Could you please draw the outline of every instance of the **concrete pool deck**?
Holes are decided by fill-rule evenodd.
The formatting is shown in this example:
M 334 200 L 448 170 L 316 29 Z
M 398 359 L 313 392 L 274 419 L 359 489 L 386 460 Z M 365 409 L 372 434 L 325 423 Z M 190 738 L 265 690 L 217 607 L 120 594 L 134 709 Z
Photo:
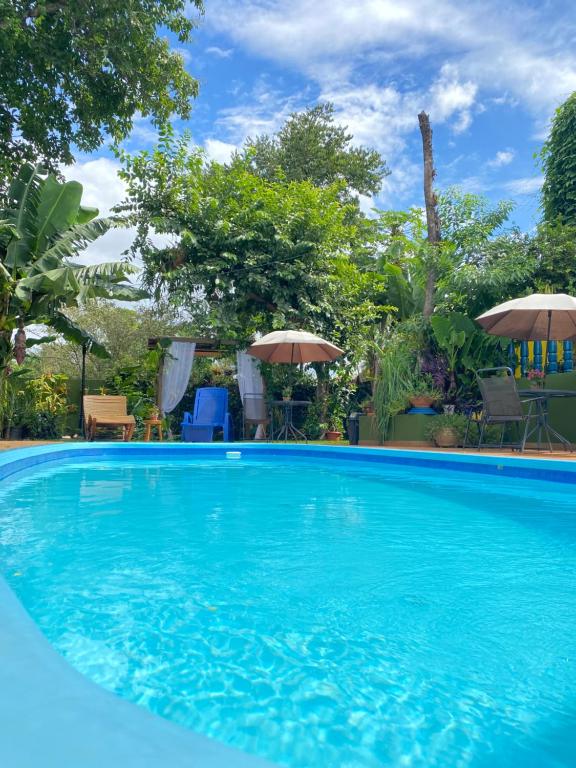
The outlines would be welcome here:
M 322 441 L 315 441 L 307 443 L 300 442 L 280 443 L 253 443 L 257 444 L 278 445 L 297 445 L 332 446 L 341 448 L 348 447 L 356 447 L 364 449 L 395 450 L 426 452 L 483 456 L 504 456 L 518 458 L 529 458 L 563 460 L 576 460 L 576 451 L 573 453 L 560 449 L 552 451 L 527 448 L 523 454 L 509 449 L 483 449 L 479 451 L 473 448 L 440 448 L 435 446 L 400 442 L 391 442 L 380 446 L 369 445 L 349 446 L 348 442 Z M 18 440 L 0 440 L 0 451 L 34 447 L 46 445 L 68 445 L 81 443 L 90 444 L 82 440 Z M 135 440 L 131 444 L 140 442 Z M 179 440 L 174 442 L 179 444 Z

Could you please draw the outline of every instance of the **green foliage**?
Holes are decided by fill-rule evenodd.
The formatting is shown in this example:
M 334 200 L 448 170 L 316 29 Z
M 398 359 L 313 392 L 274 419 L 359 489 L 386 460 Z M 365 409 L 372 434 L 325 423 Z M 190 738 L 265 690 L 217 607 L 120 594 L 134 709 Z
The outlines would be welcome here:
M 533 278 L 534 292 L 562 292 L 572 294 L 576 291 L 576 225 L 561 224 L 559 220 L 552 223 L 542 222 L 530 243 L 530 250 L 531 258 L 535 258 L 537 265 Z
M 429 319 L 436 342 L 445 355 L 448 363 L 448 373 L 450 381 L 448 396 L 452 398 L 455 396 L 456 384 L 456 369 L 459 357 L 465 357 L 473 341 L 476 331 L 474 323 L 467 316 L 457 313 L 444 316 L 436 314 Z
M 24 159 L 40 158 L 54 168 L 60 163 L 68 164 L 73 160 L 72 145 L 84 152 L 92 151 L 101 145 L 105 133 L 118 142 L 130 133 L 136 113 L 151 118 L 156 125 L 164 124 L 174 113 L 185 119 L 189 116 L 191 99 L 197 94 L 197 83 L 186 71 L 182 57 L 158 31 L 163 28 L 175 34 L 181 43 L 189 40 L 195 24 L 190 17 L 187 0 L 97 0 L 90 2 L 0 0 L 0 56 L 2 75 L 0 83 L 0 179 Z M 201 0 L 193 0 L 193 5 L 201 11 Z
M 94 355 L 94 347 L 90 348 L 86 361 L 87 378 L 102 380 L 114 375 L 117 368 L 145 365 L 148 339 L 166 336 L 193 336 L 194 329 L 182 313 L 164 303 L 139 306 L 138 310 L 118 305 L 114 302 L 95 298 L 78 307 L 66 309 L 67 318 L 89 339 L 96 339 L 99 345 L 109 352 L 105 358 Z M 35 358 L 42 371 L 61 371 L 72 377 L 79 377 L 83 352 L 77 343 L 64 343 L 60 340 L 55 343 L 48 343 L 36 352 Z
M 414 377 L 410 385 L 410 397 L 423 397 L 430 398 L 434 401 L 441 401 L 443 393 L 435 386 L 431 375 L 427 374 L 421 374 Z
M 497 366 L 506 361 L 507 350 L 510 340 L 503 337 L 490 336 L 466 316 L 460 313 L 450 313 L 446 315 L 433 315 L 430 319 L 431 328 L 436 345 L 444 354 L 446 361 L 446 374 L 448 382 L 446 397 L 448 401 L 468 399 L 474 396 L 476 385 L 474 374 L 479 368 Z
M 154 350 L 150 350 L 139 363 L 118 365 L 105 380 L 105 387 L 107 394 L 126 395 L 129 412 L 137 416 L 143 417 L 150 404 L 154 403 L 155 397 L 156 380 L 158 368 L 158 353 Z
M 542 149 L 541 159 L 545 175 L 542 194 L 544 218 L 548 224 L 559 223 L 576 226 L 576 91 L 556 110 L 549 136 Z
M 326 187 L 335 184 L 341 185 L 341 194 L 348 200 L 353 194 L 374 195 L 380 190 L 383 178 L 390 173 L 377 150 L 352 145 L 353 136 L 343 127 L 334 123 L 334 106 L 326 102 L 299 113 L 293 113 L 277 134 L 271 136 L 265 135 L 247 141 L 242 155 L 250 164 L 255 174 L 269 181 L 292 182 L 307 181 L 318 187 Z
M 255 332 L 288 327 L 305 328 L 323 335 L 348 351 L 360 348 L 366 330 L 383 312 L 372 299 L 385 283 L 382 275 L 361 272 L 352 256 L 362 244 L 359 226 L 346 216 L 353 206 L 340 202 L 341 184 L 321 189 L 306 181 L 285 183 L 271 182 L 254 175 L 239 157 L 228 167 L 203 163 L 201 155 L 187 148 L 187 139 L 175 142 L 167 134 L 162 145 L 151 154 L 143 153 L 134 158 L 123 156 L 129 197 L 124 209 L 140 232 L 134 248 L 144 259 L 146 285 L 188 310 L 199 329 L 246 343 Z M 156 231 L 175 235 L 177 244 L 160 250 L 150 245 L 148 235 L 152 225 Z
M 443 237 L 451 246 L 445 253 L 447 258 L 438 276 L 437 287 L 437 309 L 441 312 L 459 311 L 474 317 L 498 302 L 517 295 L 524 290 L 536 269 L 536 261 L 529 251 L 529 238 L 515 229 L 506 229 L 507 220 L 513 209 L 513 203 L 503 200 L 493 207 L 484 196 L 465 193 L 457 188 L 451 188 L 439 195 L 439 211 Z
M 460 263 L 482 263 L 484 256 L 484 244 L 503 233 L 503 229 L 515 205 L 510 201 L 499 201 L 494 207 L 485 196 L 464 192 L 457 187 L 451 187 L 438 195 L 438 206 L 443 238 L 454 245 L 454 259 Z
M 381 302 L 397 306 L 400 320 L 422 309 L 425 282 L 432 267 L 436 275 L 436 306 L 439 313 L 458 311 L 473 317 L 492 306 L 523 291 L 536 270 L 536 257 L 529 247 L 529 238 L 516 230 L 505 230 L 505 225 L 513 204 L 504 201 L 492 206 L 481 196 L 464 193 L 455 187 L 439 194 L 439 211 L 443 239 L 438 247 L 431 248 L 427 242 L 422 209 L 413 208 L 408 211 L 394 211 L 378 212 L 379 249 L 378 270 L 387 277 L 387 290 Z
M 71 261 L 81 249 L 107 231 L 115 223 L 109 219 L 96 219 L 98 211 L 81 206 L 82 187 L 76 182 L 61 183 L 52 175 L 43 175 L 38 168 L 24 164 L 9 188 L 7 208 L 0 211 L 0 302 L 0 376 L 6 368 L 14 352 L 21 363 L 25 353 L 25 326 L 32 324 L 44 324 L 78 343 L 92 342 L 95 354 L 106 354 L 96 339 L 91 340 L 62 311 L 91 298 L 107 296 L 128 299 L 140 299 L 146 294 L 124 282 L 135 269 L 124 263 L 114 263 L 85 267 Z M 13 342 L 12 333 L 17 327 L 18 331 Z
M 413 392 L 419 372 L 417 353 L 421 346 L 421 338 L 419 334 L 414 334 L 413 324 L 398 324 L 393 330 L 389 328 L 387 334 L 376 347 L 377 371 L 374 384 L 373 401 L 379 431 L 382 441 L 387 438 L 392 417 L 408 408 L 410 396 Z
M 67 402 L 67 376 L 60 374 L 43 374 L 35 377 L 29 368 L 19 367 L 11 371 L 10 375 L 0 380 L 0 435 L 13 427 L 23 428 L 24 436 L 36 439 L 56 439 L 61 437 L 65 429 L 66 418 L 70 408 Z
M 67 402 L 67 389 L 66 385 L 67 377 L 61 374 L 44 374 L 37 378 L 30 379 L 26 384 L 24 396 L 28 395 L 28 412 L 26 420 L 27 432 L 32 439 L 56 439 L 61 437 L 64 431 L 66 418 L 69 410 Z

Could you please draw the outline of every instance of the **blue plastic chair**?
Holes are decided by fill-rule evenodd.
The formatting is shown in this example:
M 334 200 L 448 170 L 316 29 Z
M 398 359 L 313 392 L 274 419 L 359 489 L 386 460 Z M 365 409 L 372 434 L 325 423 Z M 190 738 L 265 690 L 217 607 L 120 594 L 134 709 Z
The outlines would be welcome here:
M 214 437 L 214 429 L 222 428 L 224 441 L 229 442 L 233 440 L 231 416 L 228 412 L 228 393 L 227 389 L 220 387 L 197 388 L 193 416 L 188 412 L 184 413 L 181 425 L 181 439 L 185 442 L 212 442 Z

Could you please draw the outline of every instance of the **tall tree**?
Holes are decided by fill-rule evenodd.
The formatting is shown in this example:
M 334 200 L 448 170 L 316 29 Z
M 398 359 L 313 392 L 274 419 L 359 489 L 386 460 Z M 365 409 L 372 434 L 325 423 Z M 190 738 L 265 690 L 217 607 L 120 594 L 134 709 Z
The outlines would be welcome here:
M 375 149 L 354 145 L 352 136 L 346 128 L 336 123 L 333 104 L 325 103 L 291 115 L 278 133 L 247 140 L 243 155 L 250 163 L 255 173 L 268 181 L 307 181 L 319 187 L 326 187 L 336 183 L 342 183 L 342 192 L 349 197 L 357 194 L 374 195 L 380 190 L 383 179 L 389 172 L 383 159 Z
M 39 160 L 52 166 L 73 161 L 73 144 L 84 153 L 97 149 L 106 133 L 116 140 L 125 139 L 132 127 L 137 111 L 157 124 L 165 123 L 174 112 L 184 118 L 189 115 L 191 99 L 197 94 L 197 81 L 185 70 L 183 58 L 158 31 L 164 28 L 175 34 L 181 43 L 188 40 L 195 25 L 189 14 L 189 5 L 202 9 L 202 0 L 92 0 L 0 0 L 0 179 L 24 158 Z
M 135 248 L 144 259 L 146 285 L 170 296 L 192 314 L 197 323 L 204 322 L 206 329 L 245 341 L 255 332 L 290 326 L 318 331 L 348 349 L 379 311 L 372 300 L 374 286 L 380 286 L 384 278 L 374 273 L 362 273 L 351 258 L 358 246 L 358 226 L 346 215 L 353 204 L 343 204 L 340 198 L 342 184 L 320 189 L 307 181 L 278 183 L 255 176 L 239 156 L 227 168 L 216 163 L 204 166 L 198 154 L 189 150 L 186 139 L 175 144 L 166 142 L 157 152 L 124 159 L 129 196 L 126 208 L 138 230 Z M 174 245 L 157 250 L 148 239 L 150 227 L 175 237 Z
M 543 207 L 545 220 L 549 223 L 559 223 L 576 226 L 576 91 L 558 108 L 553 119 L 550 134 L 543 147 L 541 157 L 545 175 L 543 187 Z
M 543 221 L 531 239 L 529 251 L 531 256 L 535 257 L 537 265 L 533 278 L 534 290 L 538 292 L 552 291 L 573 294 L 576 290 L 576 226 L 565 225 L 558 221 L 549 223 Z
M 507 224 L 512 207 L 508 201 L 501 201 L 495 205 L 482 196 L 462 192 L 457 188 L 453 187 L 437 194 L 438 213 L 442 223 L 443 239 L 435 249 L 433 265 L 435 272 L 436 297 L 435 310 L 443 313 L 458 311 L 474 317 L 494 304 L 518 294 L 531 285 L 537 266 L 537 257 L 532 239 Z M 388 275 L 386 294 L 388 303 L 399 307 L 398 318 L 402 319 L 415 310 L 422 311 L 430 264 L 430 252 L 422 208 L 414 208 L 407 212 L 382 211 L 377 221 L 381 251 L 378 268 Z
M 163 302 L 147 304 L 134 309 L 103 299 L 94 299 L 79 306 L 67 308 L 64 313 L 78 327 L 94 338 L 108 350 L 110 357 L 104 358 L 88 355 L 86 368 L 88 377 L 101 380 L 109 376 L 119 369 L 143 365 L 147 357 L 147 342 L 150 337 L 181 335 L 188 336 L 193 335 L 193 329 L 180 312 Z M 57 371 L 72 377 L 77 376 L 81 366 L 82 350 L 79 345 L 60 341 L 41 345 L 34 356 L 35 361 L 43 372 Z
M 433 158 L 432 132 L 428 114 L 421 112 L 418 117 L 423 147 L 424 177 L 424 192 L 429 250 L 429 262 L 425 288 L 423 314 L 426 319 L 433 313 L 434 309 L 436 278 L 437 269 L 435 263 L 436 251 L 441 241 L 440 221 L 437 208 L 437 200 L 433 186 L 436 173 Z

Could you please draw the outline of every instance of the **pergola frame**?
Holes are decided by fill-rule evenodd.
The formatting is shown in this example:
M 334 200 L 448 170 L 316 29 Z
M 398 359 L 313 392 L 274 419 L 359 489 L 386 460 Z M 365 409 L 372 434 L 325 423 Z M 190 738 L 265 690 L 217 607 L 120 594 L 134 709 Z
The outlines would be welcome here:
M 149 350 L 154 349 L 162 341 L 168 340 L 174 342 L 192 343 L 196 345 L 195 356 L 202 357 L 217 357 L 221 356 L 227 352 L 232 352 L 238 343 L 232 340 L 221 340 L 203 337 L 158 336 L 149 338 L 147 346 Z M 162 373 L 164 361 L 162 357 L 158 370 L 156 382 L 156 403 L 160 407 L 161 397 L 161 389 Z

